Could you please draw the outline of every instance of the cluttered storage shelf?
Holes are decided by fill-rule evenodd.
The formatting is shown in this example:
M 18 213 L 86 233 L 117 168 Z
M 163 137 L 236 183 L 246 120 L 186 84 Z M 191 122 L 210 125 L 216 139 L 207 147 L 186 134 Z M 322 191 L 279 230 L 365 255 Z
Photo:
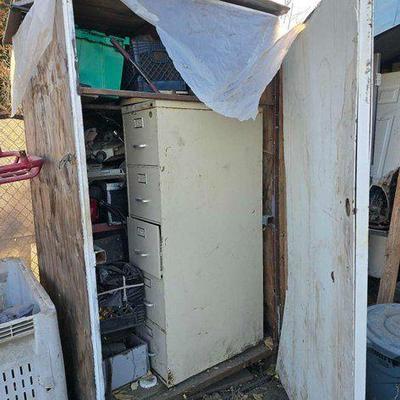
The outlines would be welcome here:
M 168 387 L 176 391 L 189 390 L 196 379 L 199 384 L 255 361 L 268 357 L 273 352 L 259 345 L 263 338 L 262 245 L 261 215 L 262 147 L 263 118 L 260 112 L 255 121 L 242 122 L 216 114 L 200 102 L 177 71 L 155 31 L 143 25 L 140 34 L 104 32 L 79 26 L 80 18 L 75 28 L 78 60 L 79 95 L 81 100 L 92 233 L 97 258 L 96 275 L 104 380 L 107 393 L 137 380 L 143 389 L 157 384 L 155 398 Z M 204 201 L 204 196 L 212 188 L 213 201 Z M 207 370 L 220 363 L 218 373 Z M 240 249 L 244 245 L 247 251 L 245 256 Z M 247 193 L 245 200 L 237 193 Z M 243 331 L 243 324 L 252 328 Z

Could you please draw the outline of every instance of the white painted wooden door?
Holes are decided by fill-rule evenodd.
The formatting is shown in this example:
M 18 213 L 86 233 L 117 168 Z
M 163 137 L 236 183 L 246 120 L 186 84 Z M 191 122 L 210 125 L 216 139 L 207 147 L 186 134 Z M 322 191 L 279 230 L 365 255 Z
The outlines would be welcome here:
M 400 72 L 382 74 L 382 80 L 378 92 L 377 118 L 376 125 L 376 129 L 374 137 L 373 150 L 371 166 L 371 176 L 374 183 L 391 171 L 400 166 Z
M 365 400 L 365 388 L 368 232 L 369 155 L 371 52 L 371 6 L 367 0 L 323 0 L 308 22 L 306 30 L 301 34 L 287 56 L 283 69 L 283 123 L 286 172 L 287 202 L 288 284 L 277 369 L 291 400 Z

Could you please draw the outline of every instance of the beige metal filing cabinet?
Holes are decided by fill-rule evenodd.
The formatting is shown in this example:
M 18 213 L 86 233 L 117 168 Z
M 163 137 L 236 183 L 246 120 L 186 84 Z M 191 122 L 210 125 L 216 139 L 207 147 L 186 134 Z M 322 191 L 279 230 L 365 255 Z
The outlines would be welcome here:
M 148 101 L 127 106 L 123 108 L 129 192 L 129 236 L 130 260 L 145 272 L 146 298 L 149 303 L 147 321 L 140 333 L 149 342 L 152 353 L 152 367 L 170 387 L 241 352 L 249 346 L 257 344 L 263 338 L 263 293 L 262 244 L 262 118 L 260 114 L 255 121 L 241 122 L 221 116 L 200 104 L 169 101 Z

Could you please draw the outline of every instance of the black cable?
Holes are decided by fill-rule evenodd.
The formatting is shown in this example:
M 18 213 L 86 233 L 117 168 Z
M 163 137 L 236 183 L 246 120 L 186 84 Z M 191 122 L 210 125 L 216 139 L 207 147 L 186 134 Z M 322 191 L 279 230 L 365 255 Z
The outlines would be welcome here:
M 98 203 L 100 207 L 103 207 L 113 214 L 122 224 L 124 229 L 125 233 L 127 233 L 127 228 L 126 226 L 127 218 L 123 213 L 118 207 L 115 207 L 103 200 L 99 200 Z
M 107 117 L 101 113 L 97 111 L 96 114 L 100 116 L 102 118 L 107 122 L 110 122 L 114 124 L 114 126 L 119 127 L 117 128 L 122 128 L 121 125 L 112 118 Z
M 132 315 L 139 321 L 144 320 L 145 316 L 144 300 L 145 296 L 144 288 L 143 284 L 144 280 L 142 271 L 138 268 L 128 263 L 120 262 L 121 263 L 107 264 L 97 266 L 97 279 L 98 293 L 120 288 L 124 285 L 124 279 L 126 286 L 140 284 L 142 285 L 125 289 L 126 299 L 123 299 L 123 291 L 121 290 L 103 295 L 99 296 L 100 312 L 102 319 L 110 319 Z

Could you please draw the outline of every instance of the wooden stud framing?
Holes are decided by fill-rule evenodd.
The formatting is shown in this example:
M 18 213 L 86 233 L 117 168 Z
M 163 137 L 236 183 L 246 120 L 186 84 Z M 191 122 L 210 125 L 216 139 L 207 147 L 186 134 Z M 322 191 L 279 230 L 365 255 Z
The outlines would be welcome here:
M 286 289 L 286 242 L 285 173 L 283 147 L 283 142 L 280 92 L 281 82 L 280 72 L 266 90 L 262 100 L 264 120 L 263 167 L 263 205 L 264 225 L 263 229 L 264 253 L 264 311 L 265 331 L 273 337 L 275 344 L 278 344 Z
M 79 88 L 79 92 L 82 96 L 97 97 L 103 97 L 116 96 L 125 99 L 129 99 L 124 102 L 124 105 L 129 104 L 132 100 L 137 99 L 145 99 L 172 100 L 181 101 L 196 102 L 200 101 L 194 96 L 174 94 L 162 93 L 142 92 L 127 90 L 100 89 L 99 89 L 80 86 Z
M 390 225 L 385 256 L 385 264 L 382 277 L 381 277 L 377 303 L 379 304 L 384 303 L 392 303 L 393 301 L 396 287 L 400 261 L 400 179 L 398 178 Z
M 279 228 L 278 232 L 279 240 L 279 257 L 277 266 L 279 283 L 278 287 L 279 293 L 279 302 L 277 306 L 277 311 L 279 318 L 281 327 L 286 295 L 288 274 L 287 265 L 287 228 L 286 191 L 286 176 L 284 150 L 283 102 L 282 91 L 282 69 L 279 73 L 279 81 L 277 85 L 277 100 L 278 109 L 276 113 L 276 118 L 278 125 L 278 141 L 277 152 L 278 166 L 277 170 L 278 180 L 277 184 L 278 200 L 278 214 Z

